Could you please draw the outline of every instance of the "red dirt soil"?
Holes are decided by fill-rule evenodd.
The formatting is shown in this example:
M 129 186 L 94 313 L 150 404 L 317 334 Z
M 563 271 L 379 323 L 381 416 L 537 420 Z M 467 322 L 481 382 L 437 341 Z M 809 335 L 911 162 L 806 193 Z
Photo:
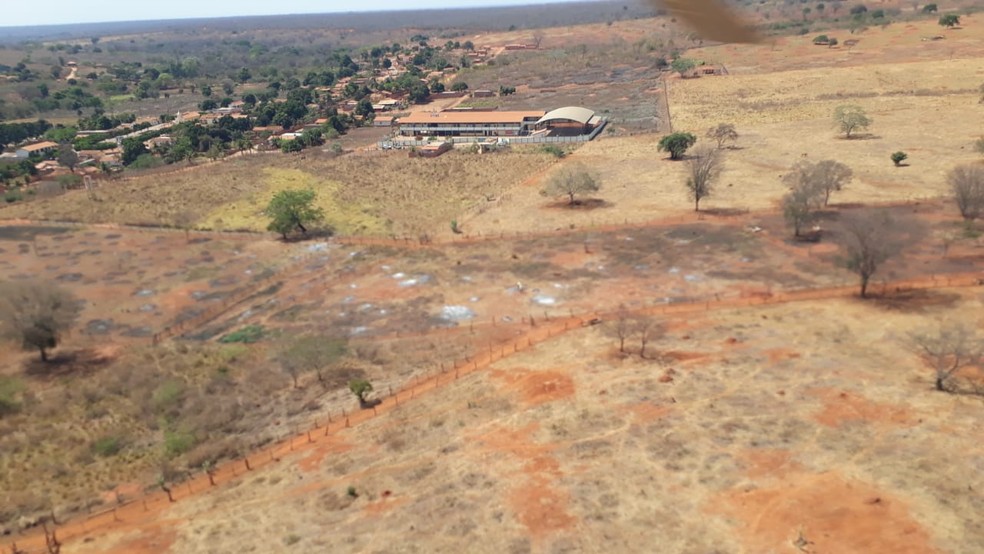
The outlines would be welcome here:
M 748 487 L 723 493 L 721 498 L 715 498 L 709 511 L 722 512 L 741 522 L 737 528 L 741 540 L 751 552 L 796 551 L 815 553 L 861 553 L 890 552 L 894 554 L 924 554 L 937 552 L 930 544 L 929 533 L 911 518 L 903 501 L 887 496 L 868 484 L 845 478 L 833 472 L 811 474 L 789 461 L 789 453 L 784 451 L 759 451 L 747 455 L 748 473 L 753 479 L 767 481 L 758 488 Z
M 533 406 L 571 397 L 575 391 L 573 379 L 568 375 L 553 371 L 541 371 L 533 372 L 523 369 L 512 369 L 504 371 L 494 371 L 490 374 L 495 378 L 505 383 L 508 388 L 514 389 L 523 400 L 526 405 Z
M 823 402 L 823 409 L 813 417 L 817 422 L 830 427 L 838 427 L 846 423 L 854 422 L 874 423 L 899 426 L 910 426 L 915 424 L 914 418 L 904 406 L 878 403 L 852 393 L 843 392 L 831 389 L 816 389 L 813 394 Z

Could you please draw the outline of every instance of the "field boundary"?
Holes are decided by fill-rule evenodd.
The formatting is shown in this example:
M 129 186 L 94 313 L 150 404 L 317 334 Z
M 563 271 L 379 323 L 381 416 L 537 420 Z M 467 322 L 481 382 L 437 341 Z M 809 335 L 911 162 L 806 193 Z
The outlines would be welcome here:
M 206 474 L 189 475 L 188 480 L 172 486 L 172 495 L 177 502 L 211 489 L 233 481 L 252 471 L 274 464 L 290 453 L 306 449 L 336 434 L 384 415 L 397 413 L 400 405 L 485 368 L 516 353 L 524 352 L 567 332 L 596 324 L 620 315 L 614 310 L 573 314 L 558 318 L 546 317 L 538 323 L 531 319 L 523 322 L 525 332 L 514 338 L 488 343 L 487 350 L 450 363 L 441 363 L 431 373 L 412 378 L 409 384 L 395 391 L 389 389 L 372 408 L 353 411 L 328 409 L 318 414 L 306 429 L 296 428 L 288 435 L 243 457 L 220 463 L 210 477 Z M 745 307 L 766 306 L 817 300 L 850 298 L 856 294 L 856 284 L 772 292 L 709 297 L 686 302 L 641 307 L 627 311 L 633 315 L 672 317 Z M 109 530 L 115 525 L 148 523 L 171 503 L 162 491 L 151 491 L 131 499 L 121 499 L 116 506 L 81 517 L 63 520 L 57 530 L 60 541 L 77 539 Z M 912 291 L 984 286 L 984 271 L 967 273 L 936 275 L 900 281 L 884 281 L 872 287 L 876 293 L 888 297 Z M 16 540 L 8 542 L 7 549 L 25 554 L 44 554 L 44 538 L 36 529 L 25 534 L 18 545 Z

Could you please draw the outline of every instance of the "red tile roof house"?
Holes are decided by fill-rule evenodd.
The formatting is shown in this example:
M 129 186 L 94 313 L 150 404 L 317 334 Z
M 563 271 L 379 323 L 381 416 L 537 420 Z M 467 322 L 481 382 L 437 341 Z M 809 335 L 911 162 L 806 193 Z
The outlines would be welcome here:
M 56 151 L 59 145 L 57 143 L 49 141 L 23 146 L 15 150 L 16 155 L 20 158 L 27 158 L 34 154 L 43 155 Z

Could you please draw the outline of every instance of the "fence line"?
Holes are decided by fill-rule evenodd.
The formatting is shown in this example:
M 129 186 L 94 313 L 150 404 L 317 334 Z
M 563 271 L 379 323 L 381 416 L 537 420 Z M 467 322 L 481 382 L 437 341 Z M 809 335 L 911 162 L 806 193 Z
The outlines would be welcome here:
M 333 437 L 333 434 L 397 411 L 401 404 L 472 374 L 514 354 L 524 352 L 558 335 L 619 316 L 617 309 L 597 312 L 588 311 L 551 318 L 548 313 L 538 323 L 532 319 L 522 321 L 525 332 L 513 338 L 488 343 L 488 348 L 461 359 L 453 359 L 451 365 L 443 362 L 429 373 L 414 377 L 400 389 L 390 390 L 371 407 L 348 412 L 345 408 L 321 411 L 306 427 L 299 428 L 271 444 L 257 449 L 243 457 L 230 460 L 218 465 L 210 475 L 204 473 L 190 474 L 187 480 L 172 485 L 171 494 L 177 502 L 212 488 L 212 481 L 218 486 L 238 478 L 254 470 L 276 464 L 283 456 Z M 768 291 L 723 297 L 719 295 L 679 303 L 645 306 L 628 311 L 634 315 L 652 315 L 675 316 L 739 307 L 764 306 L 795 302 L 847 297 L 856 294 L 856 284 L 830 287 L 797 289 L 774 292 Z M 119 523 L 131 524 L 150 521 L 157 510 L 169 505 L 170 501 L 163 490 L 145 493 L 98 512 L 64 521 L 57 530 L 62 541 L 76 539 Z M 984 286 L 984 272 L 936 275 L 893 282 L 884 281 L 872 287 L 887 296 L 917 290 L 953 287 Z M 35 531 L 24 536 L 16 548 L 23 554 L 44 553 L 43 540 Z M 15 540 L 7 546 L 11 551 Z

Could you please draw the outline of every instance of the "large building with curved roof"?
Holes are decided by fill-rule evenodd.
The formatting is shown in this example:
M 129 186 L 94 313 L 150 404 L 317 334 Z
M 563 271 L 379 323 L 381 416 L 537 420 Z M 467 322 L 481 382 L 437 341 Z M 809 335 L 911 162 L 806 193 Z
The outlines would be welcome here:
M 521 111 L 449 110 L 437 112 L 416 112 L 399 120 L 399 134 L 406 137 L 513 137 L 536 136 L 568 136 L 589 134 L 604 121 L 591 110 L 581 107 L 564 107 L 547 112 L 540 110 Z

